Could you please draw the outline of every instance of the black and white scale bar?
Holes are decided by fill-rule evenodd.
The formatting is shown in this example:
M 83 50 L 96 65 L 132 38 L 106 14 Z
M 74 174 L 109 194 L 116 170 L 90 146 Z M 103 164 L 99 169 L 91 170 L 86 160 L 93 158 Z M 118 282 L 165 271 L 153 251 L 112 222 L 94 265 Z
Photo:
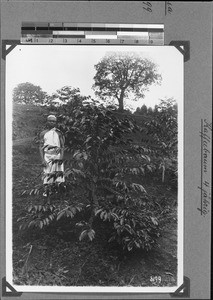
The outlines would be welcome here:
M 71 39 L 82 39 L 87 40 L 85 39 L 92 40 L 90 39 L 101 40 L 105 39 L 115 40 L 119 40 L 123 39 L 128 40 L 137 40 L 146 41 L 146 45 L 149 41 L 154 40 L 158 40 L 158 41 L 160 45 L 164 43 L 164 33 L 142 32 L 93 32 L 75 31 L 77 32 L 69 31 L 54 31 L 54 35 L 44 34 L 40 34 L 36 35 L 32 34 L 27 34 L 22 36 L 21 43 L 25 43 L 29 42 L 34 43 L 39 43 L 37 42 L 42 41 L 45 43 L 58 43 L 57 40 L 63 43 L 66 42 L 67 44 L 67 40 L 71 41 Z
M 91 44 L 130 44 L 153 45 L 164 45 L 164 25 L 160 24 L 118 24 L 110 23 L 106 24 L 100 23 L 62 23 L 58 22 L 54 23 L 46 23 L 22 22 L 22 34 L 21 43 L 26 44 Z
M 23 34 L 22 37 L 25 38 L 37 38 L 41 37 L 46 38 L 77 38 L 98 39 L 104 39 L 102 38 L 109 39 L 120 39 L 118 38 L 125 39 L 159 39 L 163 40 L 164 38 L 164 33 L 144 32 L 107 32 L 99 31 L 95 32 L 83 31 L 55 31 L 51 34 L 39 32 L 39 34 Z
M 57 22 L 53 23 L 53 22 L 48 23 L 46 22 L 23 22 L 21 28 L 22 34 L 26 34 L 27 32 L 34 33 L 42 31 L 47 31 L 50 33 L 54 31 L 71 31 L 69 30 L 76 31 L 128 31 L 133 32 L 137 31 L 142 32 L 163 32 L 164 30 L 164 25 L 162 24 L 120 24 L 110 23 L 106 24 L 102 23 L 77 23 Z
M 134 39 L 136 38 L 128 39 L 124 39 L 120 38 L 114 39 L 101 38 L 97 39 L 93 38 L 58 38 L 30 37 L 22 37 L 21 39 L 21 43 L 24 44 L 45 45 L 108 45 L 106 44 L 115 45 L 154 45 L 159 46 L 164 45 L 164 40 L 162 39 Z

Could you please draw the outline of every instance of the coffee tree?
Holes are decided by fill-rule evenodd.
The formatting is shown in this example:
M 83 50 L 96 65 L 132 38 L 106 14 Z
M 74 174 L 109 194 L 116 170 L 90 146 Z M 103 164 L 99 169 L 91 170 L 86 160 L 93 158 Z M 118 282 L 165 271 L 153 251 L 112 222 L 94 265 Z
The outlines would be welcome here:
M 75 107 L 73 111 L 63 109 L 63 113 L 59 117 L 59 127 L 65 134 L 67 158 L 65 162 L 65 182 L 58 184 L 38 185 L 30 191 L 24 191 L 23 195 L 30 195 L 37 199 L 37 204 L 34 199 L 26 214 L 19 219 L 21 229 L 34 226 L 41 228 L 52 223 L 57 224 L 62 220 L 68 218 L 72 219 L 76 226 L 81 229 L 79 233 L 79 240 L 88 239 L 92 241 L 95 237 L 94 220 L 98 219 L 108 224 L 111 229 L 111 234 L 109 241 L 115 241 L 122 245 L 123 249 L 131 250 L 137 248 L 149 250 L 155 245 L 160 234 L 159 223 L 156 208 L 141 182 L 143 177 L 150 168 L 150 154 L 152 150 L 140 145 L 134 136 L 140 133 L 140 128 L 130 114 L 126 116 L 96 103 L 90 99 L 90 101 L 83 101 L 81 105 Z M 62 176 L 62 172 L 55 172 L 50 177 Z

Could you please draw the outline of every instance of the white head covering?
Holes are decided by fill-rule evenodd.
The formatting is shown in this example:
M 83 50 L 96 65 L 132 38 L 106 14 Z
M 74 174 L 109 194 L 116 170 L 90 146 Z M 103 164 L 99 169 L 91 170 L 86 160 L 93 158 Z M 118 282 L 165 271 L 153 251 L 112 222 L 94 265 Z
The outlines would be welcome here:
M 57 121 L 57 119 L 55 115 L 49 115 L 47 118 L 48 121 Z

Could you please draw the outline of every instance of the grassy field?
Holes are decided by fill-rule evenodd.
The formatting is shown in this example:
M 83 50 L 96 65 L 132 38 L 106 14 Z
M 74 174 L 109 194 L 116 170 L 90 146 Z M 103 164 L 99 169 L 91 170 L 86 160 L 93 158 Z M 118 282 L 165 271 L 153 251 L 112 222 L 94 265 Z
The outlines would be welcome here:
M 37 131 L 41 129 L 44 123 L 46 111 L 34 107 L 17 105 L 14 111 L 14 130 L 13 165 L 13 261 L 14 283 L 21 285 L 42 285 L 85 286 L 174 286 L 177 280 L 177 224 L 176 191 L 161 183 L 157 183 L 147 180 L 144 185 L 148 192 L 157 197 L 159 201 L 168 203 L 168 220 L 165 225 L 163 236 L 159 240 L 159 247 L 149 252 L 137 251 L 133 253 L 124 253 L 114 244 L 108 244 L 107 224 L 98 222 L 94 225 L 98 228 L 96 237 L 92 242 L 80 241 L 73 228 L 72 223 L 68 222 L 58 228 L 51 226 L 41 229 L 29 229 L 21 232 L 17 225 L 17 219 L 24 215 L 26 208 L 31 202 L 30 197 L 21 197 L 21 191 L 33 187 L 37 183 L 41 182 L 41 167 L 38 146 L 34 140 Z M 152 281 L 153 276 L 160 276 L 161 280 L 157 282 Z

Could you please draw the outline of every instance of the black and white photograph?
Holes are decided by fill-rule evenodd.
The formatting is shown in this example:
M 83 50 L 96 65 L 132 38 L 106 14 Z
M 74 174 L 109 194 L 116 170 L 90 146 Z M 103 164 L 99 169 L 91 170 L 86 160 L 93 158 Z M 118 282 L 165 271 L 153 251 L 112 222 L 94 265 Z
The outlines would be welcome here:
M 7 55 L 6 66 L 6 160 L 6 267 L 7 279 L 17 291 L 62 292 L 82 291 L 127 292 L 174 292 L 183 282 L 183 167 L 184 63 L 182 53 L 173 46 L 109 45 L 25 45 L 19 44 Z

